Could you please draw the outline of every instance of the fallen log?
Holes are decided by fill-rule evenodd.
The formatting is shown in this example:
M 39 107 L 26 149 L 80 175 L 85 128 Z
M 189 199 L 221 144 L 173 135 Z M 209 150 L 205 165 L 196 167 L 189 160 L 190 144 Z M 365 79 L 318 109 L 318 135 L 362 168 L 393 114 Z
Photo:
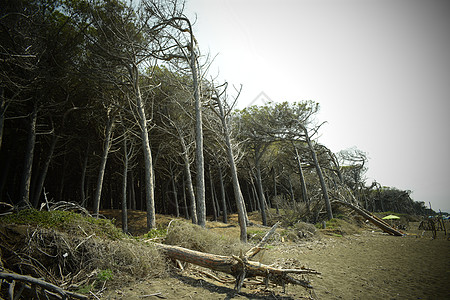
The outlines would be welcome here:
M 20 292 L 19 295 L 14 295 L 14 291 L 15 281 L 25 282 L 26 283 L 39 286 L 43 289 L 53 292 L 59 295 L 61 299 L 69 299 L 70 297 L 80 299 L 88 299 L 87 296 L 65 290 L 55 285 L 45 281 L 29 276 L 12 273 L 0 272 L 0 279 L 8 281 L 13 281 L 10 283 L 9 294 L 11 299 L 16 299 L 20 297 Z
M 346 206 L 352 209 L 359 214 L 381 229 L 385 232 L 395 236 L 402 236 L 406 235 L 406 234 L 394 228 L 388 224 L 388 223 L 367 211 L 352 204 L 344 201 L 339 200 L 335 200 L 331 202 L 334 203 Z
M 310 274 L 315 274 L 319 275 L 320 273 L 314 270 L 302 267 L 298 269 L 285 269 L 279 268 L 259 263 L 261 262 L 251 261 L 249 259 L 258 253 L 263 247 L 263 245 L 276 230 L 277 222 L 258 245 L 252 248 L 243 255 L 242 253 L 238 256 L 226 256 L 218 255 L 196 251 L 176 246 L 154 243 L 158 248 L 163 251 L 166 256 L 172 259 L 186 262 L 217 271 L 232 275 L 236 278 L 236 282 L 235 289 L 239 292 L 243 284 L 245 278 L 260 276 L 265 279 L 267 285 L 269 281 L 283 286 L 287 283 L 300 285 L 306 288 L 312 288 L 308 280 L 294 278 L 289 274 L 299 274 L 303 275 Z

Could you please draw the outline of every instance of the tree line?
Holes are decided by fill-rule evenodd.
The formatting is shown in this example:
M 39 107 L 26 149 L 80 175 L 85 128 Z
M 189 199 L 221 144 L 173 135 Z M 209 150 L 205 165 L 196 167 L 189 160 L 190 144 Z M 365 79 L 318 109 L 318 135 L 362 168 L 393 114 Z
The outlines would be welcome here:
M 235 109 L 241 89 L 208 78 L 209 57 L 201 53 L 192 22 L 184 14 L 184 1 L 141 0 L 137 3 L 116 0 L 22 0 L 18 1 L 3 1 L 0 17 L 0 164 L 0 201 L 15 205 L 38 208 L 47 201 L 71 201 L 91 209 L 95 215 L 105 208 L 123 209 L 123 231 L 127 231 L 127 209 L 146 210 L 148 229 L 155 228 L 155 213 L 171 214 L 188 218 L 194 223 L 205 226 L 207 214 L 226 222 L 228 213 L 238 212 L 242 240 L 246 241 L 247 212 L 259 210 L 264 225 L 271 208 L 281 211 L 294 210 L 298 219 L 315 222 L 322 218 L 333 218 L 332 199 L 344 199 L 358 203 L 371 211 L 388 210 L 420 214 L 427 213 L 424 204 L 412 201 L 408 192 L 382 188 L 377 182 L 367 187 L 364 178 L 367 159 L 365 153 L 357 149 L 349 149 L 336 154 L 318 142 L 317 136 L 321 126 L 315 118 L 320 106 L 313 101 L 285 102 Z

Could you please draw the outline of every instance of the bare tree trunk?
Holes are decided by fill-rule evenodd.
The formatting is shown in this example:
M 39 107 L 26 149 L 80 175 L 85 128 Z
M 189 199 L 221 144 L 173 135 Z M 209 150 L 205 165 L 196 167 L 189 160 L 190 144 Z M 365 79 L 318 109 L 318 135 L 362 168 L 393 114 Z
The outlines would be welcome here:
M 121 205 L 122 209 L 122 229 L 124 233 L 128 233 L 128 224 L 127 203 L 127 178 L 128 174 L 129 156 L 128 150 L 127 139 L 126 135 L 125 133 L 123 143 L 124 159 L 123 164 L 124 162 L 122 177 L 123 175 L 122 188 L 122 201 Z
M 262 183 L 261 173 L 260 164 L 260 159 L 258 156 L 255 160 L 256 174 L 256 182 L 260 207 L 261 210 L 262 222 L 264 226 L 267 226 L 267 220 L 265 202 L 265 198 Z
M 220 166 L 218 166 L 219 173 L 219 177 L 221 192 L 222 203 L 223 209 L 223 216 L 222 214 L 223 219 L 223 223 L 227 224 L 227 217 L 228 219 L 227 212 L 227 207 L 225 195 L 225 190 L 224 186 L 223 179 L 222 171 Z
M 180 215 L 178 202 L 178 198 L 177 189 L 175 183 L 175 177 L 172 168 L 172 166 L 168 166 L 170 167 L 171 178 L 171 182 L 174 198 L 174 203 L 176 211 L 176 217 L 179 217 Z
M 132 169 L 129 171 L 130 177 L 130 185 L 129 183 L 130 191 L 130 206 L 131 210 L 136 210 L 136 195 L 135 188 L 134 173 Z
M 307 204 L 307 210 L 309 213 L 310 209 L 310 203 L 309 198 L 307 194 L 306 184 L 305 181 L 302 167 L 301 166 L 301 160 L 298 151 L 297 147 L 294 145 L 298 165 L 300 180 L 302 192 L 303 201 Z
M 139 123 L 141 132 L 142 146 L 144 154 L 145 179 L 145 183 L 147 214 L 147 229 L 149 230 L 155 228 L 156 224 L 155 213 L 154 190 L 154 179 L 153 168 L 152 155 L 150 146 L 149 139 L 147 124 L 147 119 L 145 111 L 144 104 L 141 93 L 139 83 L 139 72 L 137 66 L 133 64 L 131 75 L 134 81 L 134 89 L 136 93 L 136 101 L 137 109 L 139 117 Z
M 240 227 L 240 239 L 243 243 L 247 241 L 247 221 L 248 219 L 245 208 L 245 203 L 242 194 L 238 178 L 236 166 L 232 149 L 231 141 L 229 132 L 228 128 L 227 115 L 223 107 L 222 101 L 220 100 L 220 96 L 216 90 L 217 103 L 219 110 L 219 114 L 221 121 L 223 129 L 223 133 L 225 138 L 226 148 L 231 174 L 235 199 L 238 212 L 238 220 Z
M 19 201 L 31 207 L 30 200 L 30 186 L 32 170 L 34 152 L 36 137 L 36 133 L 37 113 L 38 109 L 37 107 L 37 103 L 35 103 L 31 117 L 29 125 L 28 139 L 25 154 L 24 167 L 23 171 L 21 184 Z
M 5 117 L 6 111 L 6 100 L 4 97 L 4 88 L 2 87 L 0 87 L 0 150 L 2 145 L 2 140 L 4 124 Z
M 37 183 L 37 186 L 35 188 L 35 192 L 33 200 L 33 205 L 36 209 L 38 207 L 39 201 L 43 188 L 45 180 L 51 160 L 52 160 L 54 151 L 57 143 L 58 137 L 56 134 L 53 134 L 51 143 L 46 160 L 45 161 Z
M 290 176 L 288 176 L 289 190 L 289 192 L 291 196 L 291 200 L 294 205 L 295 203 L 295 196 L 293 188 L 292 183 Z
M 85 207 L 86 197 L 86 190 L 85 186 L 86 182 L 86 176 L 88 161 L 90 144 L 88 143 L 86 150 L 85 156 L 83 162 L 81 171 L 81 175 L 80 182 L 81 180 L 80 188 L 81 202 L 80 202 L 82 207 Z
M 321 168 L 318 161 L 317 156 L 309 136 L 307 129 L 303 127 L 307 143 L 311 152 L 315 166 L 319 179 L 321 185 L 322 193 L 324 198 L 325 204 L 327 211 L 327 216 L 330 221 L 333 217 L 332 210 L 330 202 L 327 191 L 327 187 L 326 186 Z
M 185 178 L 186 177 L 182 176 L 183 180 L 183 199 L 185 215 L 185 217 L 188 221 L 190 219 L 189 210 L 189 208 L 187 204 L 186 189 L 186 185 Z
M 197 214 L 196 201 L 194 191 L 190 166 L 190 161 L 187 147 L 181 132 L 179 133 L 180 137 L 180 141 L 182 146 L 183 152 L 183 157 L 185 168 L 186 178 L 187 182 L 188 194 L 191 202 L 190 204 L 192 221 L 193 225 L 198 223 Z
M 98 216 L 100 208 L 101 197 L 103 182 L 106 166 L 108 155 L 111 145 L 111 138 L 113 129 L 114 121 L 114 117 L 108 116 L 106 127 L 105 138 L 103 145 L 103 151 L 100 166 L 99 172 L 97 180 L 97 185 L 96 192 L 94 198 L 93 207 L 94 215 Z
M 218 209 L 217 209 L 215 201 L 214 188 L 212 176 L 211 170 L 211 166 L 209 164 L 208 166 L 208 170 L 210 182 L 211 204 L 212 202 L 213 211 L 214 221 L 217 221 L 218 217 L 218 212 L 217 214 Z
M 274 193 L 274 197 L 272 203 L 275 203 L 276 211 L 277 216 L 279 213 L 279 199 L 277 197 L 277 190 L 276 175 L 275 168 L 272 168 L 273 174 Z
M 201 108 L 201 103 L 199 99 L 198 93 L 197 80 L 195 79 L 194 82 L 195 90 L 194 94 L 195 98 L 196 122 L 196 151 L 197 181 L 196 187 L 197 197 L 197 205 L 198 209 L 197 213 L 198 221 L 198 225 L 205 227 L 206 225 L 206 212 L 205 191 L 204 168 L 203 141 L 202 117 Z M 193 78 L 197 78 L 196 73 L 195 76 Z
M 249 186 L 247 183 L 247 194 L 250 206 L 251 211 L 255 211 L 257 209 L 254 209 L 253 204 L 252 198 L 251 194 L 253 190 L 252 189 L 253 185 Z
M 205 227 L 206 225 L 206 213 L 205 190 L 204 168 L 203 139 L 202 110 L 202 104 L 199 95 L 197 59 L 194 49 L 194 38 L 192 28 L 189 20 L 187 20 L 190 30 L 191 39 L 190 56 L 190 67 L 192 72 L 194 93 L 196 121 L 196 156 L 197 178 L 197 203 L 198 209 L 197 213 L 198 221 L 198 225 Z
M 254 277 L 259 276 L 264 277 L 267 285 L 270 280 L 276 283 L 280 283 L 284 286 L 287 283 L 298 284 L 308 288 L 312 288 L 309 281 L 297 279 L 288 275 L 289 273 L 302 274 L 313 274 L 320 275 L 320 273 L 311 269 L 307 269 L 303 267 L 299 269 L 280 269 L 249 260 L 263 249 L 264 249 L 265 243 L 269 240 L 271 235 L 275 232 L 278 222 L 266 234 L 258 245 L 250 249 L 244 254 L 241 252 L 240 256 L 223 256 L 200 252 L 176 246 L 161 244 L 153 244 L 158 248 L 163 251 L 167 257 L 190 263 L 217 271 L 229 274 L 236 278 L 236 291 L 239 292 L 246 277 Z
M 260 201 L 258 195 L 257 189 L 253 178 L 257 176 L 251 172 L 250 173 L 251 184 L 253 196 L 254 210 L 257 210 L 261 213 Z

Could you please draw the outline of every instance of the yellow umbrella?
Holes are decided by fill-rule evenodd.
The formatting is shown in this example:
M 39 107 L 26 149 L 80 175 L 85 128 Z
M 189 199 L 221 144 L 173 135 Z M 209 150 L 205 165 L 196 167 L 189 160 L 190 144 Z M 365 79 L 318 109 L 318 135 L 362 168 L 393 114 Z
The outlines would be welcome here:
M 389 215 L 384 217 L 381 219 L 388 220 L 399 219 L 401 218 L 395 215 Z

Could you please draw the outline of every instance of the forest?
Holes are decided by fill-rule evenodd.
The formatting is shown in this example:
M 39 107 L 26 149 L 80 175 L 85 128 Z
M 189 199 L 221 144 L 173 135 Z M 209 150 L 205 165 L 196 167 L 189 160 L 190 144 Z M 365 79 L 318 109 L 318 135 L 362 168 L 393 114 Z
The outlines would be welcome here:
M 147 211 L 147 229 L 155 228 L 155 214 L 168 214 L 189 219 L 204 227 L 207 217 L 226 222 L 228 214 L 238 213 L 242 240 L 246 240 L 247 212 L 260 211 L 263 225 L 267 225 L 267 213 L 284 214 L 294 222 L 300 220 L 313 223 L 333 217 L 333 200 L 341 200 L 361 206 L 370 211 L 386 211 L 422 215 L 431 213 L 424 203 L 412 200 L 408 191 L 366 182 L 367 153 L 354 147 L 334 153 L 318 140 L 322 123 L 317 120 L 320 104 L 310 100 L 294 102 L 274 102 L 239 110 L 235 107 L 244 86 L 232 86 L 225 82 L 217 82 L 208 72 L 213 60 L 210 55 L 201 53 L 202 42 L 195 39 L 195 22 L 184 15 L 185 2 L 179 0 L 126 2 L 117 0 L 4 0 L 0 11 L 0 202 L 19 208 L 28 207 L 37 209 L 49 202 L 65 201 L 76 203 L 98 215 L 101 209 L 121 209 L 123 214 L 123 231 L 127 231 L 127 209 Z

